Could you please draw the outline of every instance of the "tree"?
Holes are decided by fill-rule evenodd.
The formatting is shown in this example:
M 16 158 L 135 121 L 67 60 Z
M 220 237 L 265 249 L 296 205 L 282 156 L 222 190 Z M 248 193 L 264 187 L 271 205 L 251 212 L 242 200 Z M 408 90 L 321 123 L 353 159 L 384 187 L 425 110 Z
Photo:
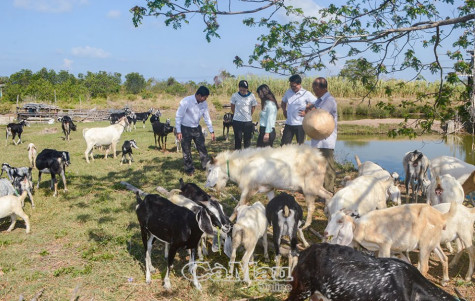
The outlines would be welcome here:
M 341 70 L 338 76 L 345 78 L 354 83 L 360 82 L 364 84 L 364 85 L 368 84 L 372 84 L 376 79 L 376 71 L 372 64 L 364 58 L 360 58 L 358 59 L 354 59 L 346 61 L 344 66 Z
M 125 76 L 126 80 L 124 84 L 127 92 L 133 94 L 137 94 L 144 90 L 146 86 L 146 82 L 144 77 L 140 74 L 135 72 L 131 73 L 130 73 Z
M 438 95 L 431 95 L 431 100 L 434 105 L 427 116 L 430 122 L 421 124 L 424 129 L 429 129 L 434 117 L 448 118 L 439 114 L 438 110 L 446 111 L 447 106 L 454 105 L 453 100 L 444 99 L 452 85 L 461 83 L 452 71 L 467 72 L 467 64 L 461 63 L 467 55 L 466 50 L 473 49 L 474 41 L 475 0 L 467 0 L 456 3 L 452 0 L 444 0 L 437 2 L 426 0 L 348 0 L 341 7 L 333 4 L 314 12 L 304 11 L 283 0 L 243 1 L 247 9 L 231 11 L 231 1 L 228 6 L 218 6 L 219 1 L 157 0 L 146 0 L 147 7 L 134 6 L 131 10 L 133 14 L 133 22 L 137 27 L 145 16 L 163 17 L 165 24 L 177 29 L 191 17 L 196 14 L 202 14 L 207 41 L 218 36 L 219 23 L 218 17 L 233 15 L 254 15 L 260 19 L 250 17 L 243 21 L 246 26 L 257 26 L 265 28 L 266 33 L 260 36 L 253 52 L 246 61 L 236 56 L 233 62 L 238 66 L 244 66 L 263 69 L 280 74 L 291 74 L 323 69 L 329 63 L 334 63 L 342 59 L 365 56 L 375 68 L 376 75 L 402 72 L 407 74 L 410 69 L 417 79 L 425 70 L 438 74 L 440 83 Z M 452 66 L 442 65 L 440 57 L 444 49 L 451 49 L 445 53 L 453 62 Z M 275 16 L 278 11 L 290 17 L 287 22 L 279 22 Z M 418 45 L 432 50 L 432 56 L 422 55 L 418 51 Z M 427 99 L 421 97 L 418 101 L 428 105 Z M 448 78 L 443 76 L 450 71 Z

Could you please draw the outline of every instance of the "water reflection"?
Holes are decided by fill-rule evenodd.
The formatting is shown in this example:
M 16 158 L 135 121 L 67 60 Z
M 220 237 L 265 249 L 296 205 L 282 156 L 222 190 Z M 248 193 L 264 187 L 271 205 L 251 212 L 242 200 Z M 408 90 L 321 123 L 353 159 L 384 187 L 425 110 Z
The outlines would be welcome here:
M 372 137 L 350 136 L 339 136 L 336 146 L 335 155 L 338 162 L 349 161 L 356 165 L 354 155 L 357 154 L 362 162 L 369 160 L 374 162 L 391 172 L 396 171 L 403 177 L 403 172 L 402 159 L 405 153 L 409 151 L 418 150 L 424 153 L 430 159 L 443 155 L 453 156 L 471 164 L 475 164 L 475 154 L 473 150 L 475 143 L 474 138 L 470 135 L 461 136 L 449 135 L 445 137 L 439 136 L 426 136 L 411 140 L 404 138 L 391 139 L 387 137 L 371 136 Z

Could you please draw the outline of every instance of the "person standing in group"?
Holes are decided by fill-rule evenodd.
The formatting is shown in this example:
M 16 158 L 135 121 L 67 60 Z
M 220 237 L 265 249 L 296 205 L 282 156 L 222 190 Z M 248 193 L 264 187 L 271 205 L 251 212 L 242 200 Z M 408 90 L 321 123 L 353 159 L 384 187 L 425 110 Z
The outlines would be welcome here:
M 322 77 L 317 77 L 312 84 L 312 88 L 317 98 L 312 107 L 319 109 L 322 109 L 328 112 L 334 117 L 335 127 L 332 133 L 326 139 L 320 140 L 311 139 L 311 145 L 319 149 L 327 161 L 327 168 L 324 180 L 324 188 L 333 193 L 334 191 L 334 184 L 336 176 L 336 164 L 334 158 L 334 151 L 337 139 L 337 122 L 338 118 L 337 111 L 337 104 L 335 99 L 328 91 L 328 84 L 326 79 Z M 301 115 L 305 116 L 305 113 Z
M 231 109 L 234 115 L 233 120 L 233 127 L 235 142 L 235 150 L 240 150 L 242 146 L 242 141 L 244 141 L 244 148 L 250 147 L 252 135 L 254 127 L 252 121 L 252 115 L 257 105 L 257 102 L 253 94 L 249 90 L 248 82 L 245 80 L 241 80 L 238 85 L 239 91 L 233 94 L 231 98 Z
M 290 88 L 285 93 L 282 100 L 282 108 L 284 116 L 286 120 L 282 137 L 281 144 L 282 145 L 290 144 L 292 141 L 295 134 L 298 144 L 303 144 L 305 140 L 305 133 L 302 124 L 303 118 L 301 115 L 301 111 L 305 116 L 305 111 L 308 105 L 315 103 L 315 98 L 312 93 L 302 88 L 301 85 L 302 80 L 299 74 L 293 75 L 289 78 Z
M 278 105 L 275 97 L 268 85 L 264 84 L 257 88 L 257 93 L 261 101 L 261 108 L 259 124 L 260 124 L 259 135 L 257 141 L 257 147 L 261 147 L 272 146 L 276 136 L 275 127 Z
M 205 139 L 200 125 L 199 123 L 202 116 L 211 135 L 212 140 L 215 141 L 215 136 L 211 120 L 208 109 L 208 105 L 206 101 L 210 93 L 208 88 L 204 86 L 200 86 L 194 95 L 187 96 L 180 101 L 179 107 L 176 113 L 176 123 L 177 139 L 181 142 L 185 171 L 189 176 L 193 176 L 194 168 L 191 153 L 191 141 L 193 140 L 199 153 L 199 154 L 202 167 L 204 170 L 209 159 L 205 143 Z

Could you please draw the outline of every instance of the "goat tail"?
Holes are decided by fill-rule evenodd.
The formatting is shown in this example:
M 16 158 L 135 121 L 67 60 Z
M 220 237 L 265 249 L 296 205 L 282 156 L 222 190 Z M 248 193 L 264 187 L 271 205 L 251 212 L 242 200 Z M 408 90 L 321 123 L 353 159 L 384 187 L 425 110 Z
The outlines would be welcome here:
M 455 216 L 457 209 L 457 203 L 454 201 L 452 201 L 451 204 L 449 211 L 447 213 L 443 214 L 443 218 L 444 217 L 446 221 L 451 219 Z
M 180 178 L 179 180 L 180 186 L 181 191 L 185 185 L 184 180 L 183 182 L 183 178 Z
M 357 167 L 360 167 L 362 163 L 361 162 L 359 157 L 357 156 L 359 155 L 355 155 L 355 159 L 357 164 Z
M 140 196 L 140 192 L 138 191 L 136 191 L 136 200 L 138 205 L 142 203 L 143 201 Z
M 74 124 L 72 120 L 71 119 L 71 123 L 70 127 L 72 131 L 76 131 L 77 129 L 76 125 Z

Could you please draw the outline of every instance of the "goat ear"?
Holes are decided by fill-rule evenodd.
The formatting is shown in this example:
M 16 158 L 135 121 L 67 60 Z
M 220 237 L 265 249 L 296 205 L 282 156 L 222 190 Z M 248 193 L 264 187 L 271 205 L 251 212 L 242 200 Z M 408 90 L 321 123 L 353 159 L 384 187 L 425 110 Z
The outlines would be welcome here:
M 339 235 L 337 243 L 341 245 L 345 245 L 346 246 L 350 245 L 353 240 L 353 224 L 345 221 L 339 232 Z
M 196 219 L 198 223 L 200 230 L 204 232 L 205 233 L 212 235 L 214 234 L 211 219 L 205 208 L 201 208 L 201 210 L 199 210 L 196 216 Z

